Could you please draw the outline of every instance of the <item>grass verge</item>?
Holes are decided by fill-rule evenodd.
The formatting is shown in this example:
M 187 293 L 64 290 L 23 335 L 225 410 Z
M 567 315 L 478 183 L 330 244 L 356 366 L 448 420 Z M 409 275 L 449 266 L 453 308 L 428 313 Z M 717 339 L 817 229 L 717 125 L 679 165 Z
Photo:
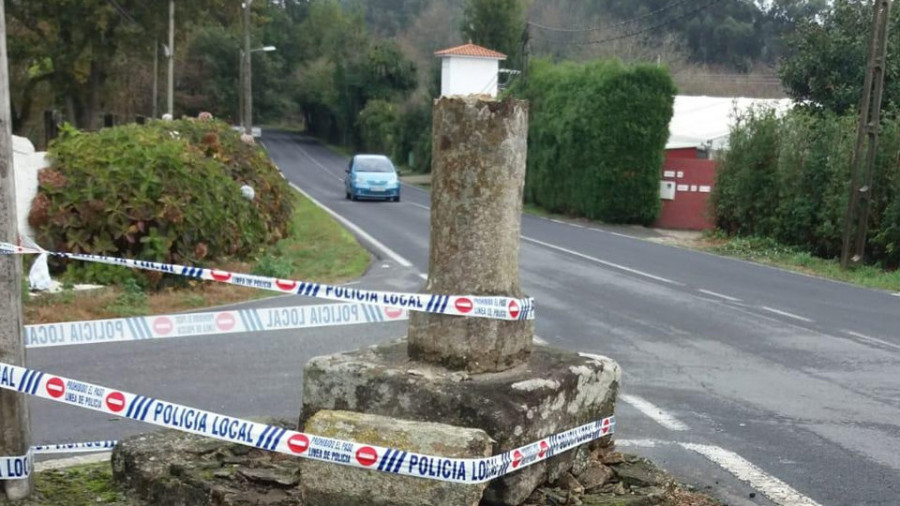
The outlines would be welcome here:
M 869 288 L 894 291 L 900 291 L 900 271 L 886 271 L 877 266 L 867 265 L 844 270 L 837 259 L 827 259 L 816 257 L 796 247 L 786 246 L 768 238 L 756 237 L 724 237 L 718 234 L 712 234 L 697 241 L 698 248 L 709 252 L 778 267 L 802 273 L 855 284 Z
M 59 470 L 52 470 L 36 473 L 35 478 L 35 492 L 29 499 L 10 503 L 19 506 L 84 506 L 100 504 L 118 506 L 136 506 L 140 504 L 130 499 L 123 493 L 116 489 L 112 477 L 112 470 L 108 461 L 104 463 L 81 465 Z M 1 498 L 0 503 L 5 504 Z
M 338 283 L 357 278 L 365 272 L 370 260 L 368 252 L 356 242 L 355 238 L 326 213 L 298 193 L 289 236 L 266 249 L 255 262 L 224 262 L 214 265 L 215 268 L 282 278 L 308 280 L 330 283 Z M 188 287 L 145 293 L 136 285 L 127 283 L 120 287 L 111 287 L 83 292 L 66 291 L 29 298 L 23 303 L 26 323 L 46 323 L 171 313 L 244 301 L 276 295 L 272 292 L 208 281 L 190 281 Z

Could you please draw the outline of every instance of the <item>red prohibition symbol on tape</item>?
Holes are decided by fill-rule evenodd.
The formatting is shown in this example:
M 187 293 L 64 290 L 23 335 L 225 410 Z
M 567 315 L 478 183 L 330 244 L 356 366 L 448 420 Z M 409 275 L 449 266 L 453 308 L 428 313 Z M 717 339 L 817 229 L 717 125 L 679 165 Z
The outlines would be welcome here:
M 213 270 L 209 272 L 213 278 L 217 281 L 223 281 L 221 282 L 227 281 L 231 279 L 231 273 L 222 271 Z
M 543 458 L 547 453 L 549 449 L 549 444 L 545 441 L 543 439 L 540 443 L 539 447 L 540 449 L 538 455 L 539 458 Z
M 521 463 L 523 458 L 523 456 L 520 451 L 516 450 L 513 455 L 512 466 L 515 470 Z
M 57 377 L 53 377 L 48 380 L 45 387 L 49 395 L 54 398 L 59 398 L 63 396 L 65 392 L 65 386 L 62 380 Z
M 384 311 L 386 316 L 391 319 L 395 319 L 400 317 L 402 315 L 403 311 L 402 309 L 394 308 L 385 308 Z
M 105 402 L 108 409 L 113 412 L 117 413 L 121 411 L 126 407 L 125 398 L 123 394 L 119 392 L 111 392 L 106 398 Z
M 283 291 L 292 291 L 298 286 L 296 281 L 276 279 L 275 283 L 278 288 Z
M 372 465 L 376 462 L 378 457 L 377 453 L 373 447 L 365 446 L 358 449 L 356 453 L 356 458 L 358 462 L 362 465 L 367 467 Z
M 172 332 L 174 325 L 171 319 L 167 317 L 159 317 L 154 319 L 153 325 L 153 329 L 157 334 L 162 335 L 166 335 Z
M 470 299 L 466 298 L 459 298 L 454 303 L 455 307 L 459 312 L 464 314 L 470 312 L 474 307 L 473 303 Z
M 308 437 L 303 434 L 296 434 L 287 440 L 287 446 L 293 453 L 300 454 L 304 453 L 309 447 L 309 441 Z
M 602 432 L 603 434 L 607 434 L 610 428 L 610 423 L 608 418 L 603 420 L 602 427 Z
M 511 300 L 508 305 L 508 309 L 509 313 L 512 318 L 516 318 L 518 317 L 520 313 L 520 309 L 519 305 L 516 300 Z
M 233 314 L 229 313 L 219 313 L 215 318 L 215 324 L 218 329 L 222 331 L 228 331 L 232 329 L 236 325 L 236 320 Z

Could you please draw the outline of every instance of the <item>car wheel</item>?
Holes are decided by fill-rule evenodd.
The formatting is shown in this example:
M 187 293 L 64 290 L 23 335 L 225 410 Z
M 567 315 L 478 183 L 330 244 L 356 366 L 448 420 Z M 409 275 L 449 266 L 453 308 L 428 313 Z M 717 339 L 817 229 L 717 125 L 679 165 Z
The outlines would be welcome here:
M 345 192 L 345 197 L 348 201 L 349 200 L 351 199 L 351 195 L 350 192 Z

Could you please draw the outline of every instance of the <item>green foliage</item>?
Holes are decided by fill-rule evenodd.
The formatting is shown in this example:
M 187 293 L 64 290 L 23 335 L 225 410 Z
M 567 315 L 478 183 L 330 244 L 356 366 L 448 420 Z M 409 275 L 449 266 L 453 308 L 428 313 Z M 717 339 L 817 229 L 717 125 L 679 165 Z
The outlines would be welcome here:
M 512 68 L 519 68 L 521 64 L 521 54 L 523 35 L 525 27 L 525 14 L 522 0 L 467 0 L 464 9 L 461 31 L 464 38 L 484 47 L 504 53 L 508 56 L 507 64 Z
M 135 316 L 147 314 L 148 310 L 148 297 L 139 283 L 133 278 L 128 278 L 121 283 L 122 291 L 116 298 L 116 299 L 107 305 L 106 309 L 114 314 L 123 317 Z
M 852 115 L 819 114 L 799 108 L 780 118 L 770 111 L 754 111 L 739 120 L 731 132 L 729 149 L 720 157 L 712 203 L 717 219 L 717 225 L 729 234 L 764 238 L 826 258 L 834 258 L 840 254 L 857 120 Z M 900 138 L 900 119 L 889 117 L 883 121 L 873 180 L 874 193 L 870 215 L 868 258 L 889 268 L 900 266 Z
M 222 122 L 181 120 L 172 122 L 152 122 L 145 126 L 131 125 L 106 129 L 88 134 L 67 127 L 60 138 L 51 145 L 52 168 L 43 170 L 39 179 L 39 191 L 28 219 L 43 243 L 58 250 L 188 264 L 224 257 L 250 258 L 263 245 L 274 242 L 285 235 L 292 210 L 290 191 L 280 174 L 261 149 L 241 142 L 239 135 Z M 119 269 L 117 273 L 104 266 L 79 264 L 69 270 L 81 270 L 81 274 L 70 273 L 71 278 L 99 282 L 131 280 L 127 270 Z M 146 272 L 137 278 L 141 284 L 157 285 L 160 275 Z M 256 197 L 252 202 L 242 198 L 240 188 L 245 183 L 255 188 Z
M 778 71 L 789 94 L 799 101 L 811 101 L 813 106 L 841 114 L 857 110 L 865 73 L 868 43 L 873 17 L 872 2 L 863 2 L 856 0 L 836 0 L 831 8 L 819 19 L 810 18 L 799 24 L 795 32 L 786 38 L 787 52 Z M 884 109 L 895 110 L 900 106 L 900 62 L 895 58 L 888 57 L 885 66 Z M 893 9 L 889 20 L 888 55 L 896 54 L 900 47 L 900 9 Z
M 370 100 L 359 114 L 358 120 L 362 141 L 361 145 L 362 149 L 368 152 L 388 154 L 394 145 L 398 119 L 395 104 L 382 100 Z
M 554 65 L 546 61 L 537 61 L 532 66 L 527 84 L 513 91 L 531 101 L 531 110 L 525 196 L 526 202 L 538 204 L 550 211 L 582 216 L 617 223 L 651 223 L 657 216 L 659 208 L 658 179 L 674 101 L 675 88 L 666 70 L 644 65 L 628 67 L 616 61 L 598 62 L 582 66 L 569 63 Z

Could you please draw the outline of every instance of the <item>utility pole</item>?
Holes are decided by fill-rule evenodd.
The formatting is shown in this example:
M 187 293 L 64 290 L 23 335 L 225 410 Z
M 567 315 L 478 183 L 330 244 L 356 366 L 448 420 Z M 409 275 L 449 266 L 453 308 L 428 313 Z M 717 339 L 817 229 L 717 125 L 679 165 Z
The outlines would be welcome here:
M 154 38 L 154 54 L 152 88 L 152 109 L 151 118 L 156 119 L 158 116 L 158 75 L 159 67 L 158 63 L 159 43 L 158 38 Z
M 5 8 L 4 1 L 0 0 L 0 241 L 16 244 L 18 238 L 12 151 L 10 100 L 6 38 Z M 15 365 L 25 366 L 25 351 L 22 336 L 23 322 L 21 300 L 21 277 L 22 267 L 20 255 L 0 255 L 0 361 Z M 19 456 L 27 454 L 31 443 L 29 411 L 25 396 L 5 389 L 0 392 L 0 456 Z M 3 482 L 6 497 L 11 500 L 20 500 L 28 497 L 33 489 L 32 478 L 22 480 L 8 480 Z
M 174 0 L 169 0 L 169 10 L 168 55 L 168 67 L 167 112 L 174 120 L 173 105 L 174 81 L 174 21 L 175 5 Z
M 251 69 L 250 28 L 251 14 L 250 8 L 252 0 L 245 0 L 242 5 L 243 9 L 244 46 L 243 51 L 242 93 L 244 102 L 243 115 L 244 132 L 252 136 L 252 105 L 251 84 L 252 80 Z
M 864 258 L 869 212 L 873 194 L 872 190 L 875 156 L 876 156 L 885 70 L 889 15 L 891 4 L 891 0 L 875 0 L 873 26 L 869 47 L 867 70 L 861 95 L 857 140 L 853 156 L 849 203 L 845 218 L 841 262 L 842 268 L 862 262 Z M 865 173 L 862 168 L 863 156 L 865 156 Z M 865 145 L 865 155 L 862 153 Z

